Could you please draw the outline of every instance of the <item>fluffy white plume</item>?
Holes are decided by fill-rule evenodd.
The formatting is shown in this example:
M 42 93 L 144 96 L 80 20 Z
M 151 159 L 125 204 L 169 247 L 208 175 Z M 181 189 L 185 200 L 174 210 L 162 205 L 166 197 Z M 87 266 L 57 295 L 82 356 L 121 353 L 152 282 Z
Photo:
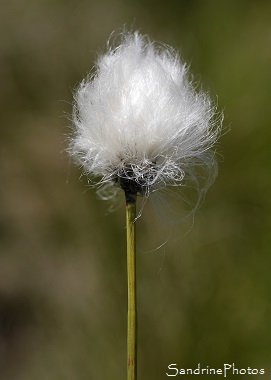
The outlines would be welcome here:
M 69 150 L 83 167 L 86 174 L 97 178 L 97 184 L 118 185 L 130 193 L 139 193 L 145 196 L 166 185 L 181 186 L 189 179 L 200 192 L 208 187 L 216 175 L 217 170 L 214 155 L 209 149 L 216 143 L 221 127 L 221 118 L 215 116 L 216 110 L 206 93 L 196 92 L 188 77 L 187 66 L 181 62 L 178 54 L 168 47 L 160 46 L 156 47 L 149 39 L 136 32 L 122 35 L 121 43 L 100 56 L 96 65 L 96 72 L 83 80 L 76 92 L 73 117 L 74 131 Z

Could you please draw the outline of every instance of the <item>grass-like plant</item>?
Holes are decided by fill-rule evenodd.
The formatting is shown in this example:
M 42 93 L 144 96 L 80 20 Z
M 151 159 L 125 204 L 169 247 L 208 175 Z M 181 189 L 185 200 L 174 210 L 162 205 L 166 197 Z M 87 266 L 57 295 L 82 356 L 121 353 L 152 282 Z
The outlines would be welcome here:
M 74 133 L 71 139 L 69 151 L 84 169 L 85 174 L 93 180 L 103 198 L 113 198 L 117 190 L 124 191 L 126 202 L 128 297 L 127 365 L 128 380 L 136 380 L 136 361 L 137 327 L 136 318 L 136 255 L 135 248 L 136 200 L 137 196 L 147 197 L 168 186 L 185 186 L 188 182 L 196 188 L 200 196 L 205 192 L 217 174 L 217 167 L 212 148 L 217 141 L 221 128 L 221 117 L 217 116 L 215 107 L 207 94 L 202 91 L 196 91 L 188 76 L 187 66 L 181 62 L 179 55 L 169 47 L 155 44 L 137 32 L 133 33 L 124 32 L 120 37 L 120 42 L 98 58 L 95 71 L 82 81 L 75 94 L 73 118 Z

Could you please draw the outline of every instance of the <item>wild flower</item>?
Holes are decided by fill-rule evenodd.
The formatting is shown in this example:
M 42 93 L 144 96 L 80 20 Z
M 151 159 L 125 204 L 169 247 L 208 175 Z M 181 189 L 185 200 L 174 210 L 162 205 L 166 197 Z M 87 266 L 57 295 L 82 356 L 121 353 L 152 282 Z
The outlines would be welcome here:
M 201 90 L 197 91 L 189 78 L 187 65 L 182 62 L 178 54 L 169 47 L 155 44 L 138 32 L 122 34 L 120 44 L 116 47 L 109 47 L 107 52 L 99 56 L 96 65 L 96 72 L 91 74 L 81 82 L 75 94 L 73 117 L 74 132 L 69 149 L 71 155 L 75 157 L 83 167 L 85 172 L 99 188 L 102 184 L 108 196 L 108 189 L 113 190 L 117 186 L 129 194 L 147 197 L 153 192 L 167 186 L 182 186 L 191 182 L 201 195 L 209 186 L 217 174 L 216 160 L 211 149 L 217 141 L 221 127 L 221 118 L 216 112 L 216 108 L 207 94 Z
M 128 296 L 127 335 L 127 380 L 136 380 L 137 368 L 136 251 L 135 231 L 136 225 L 136 196 L 141 195 L 145 198 L 168 186 L 183 186 L 190 182 L 197 189 L 199 196 L 206 190 L 217 174 L 217 168 L 214 154 L 211 149 L 217 141 L 221 128 L 221 118 L 216 116 L 216 109 L 207 94 L 202 91 L 196 91 L 194 85 L 189 79 L 187 66 L 181 61 L 179 56 L 173 49 L 163 46 L 156 46 L 148 38 L 136 33 L 123 33 L 120 44 L 99 57 L 96 66 L 96 72 L 88 76 L 79 86 L 75 95 L 73 118 L 74 134 L 71 140 L 69 151 L 83 167 L 86 174 L 92 178 L 97 178 L 96 184 L 107 190 L 117 188 L 124 190 L 126 198 L 127 271 Z

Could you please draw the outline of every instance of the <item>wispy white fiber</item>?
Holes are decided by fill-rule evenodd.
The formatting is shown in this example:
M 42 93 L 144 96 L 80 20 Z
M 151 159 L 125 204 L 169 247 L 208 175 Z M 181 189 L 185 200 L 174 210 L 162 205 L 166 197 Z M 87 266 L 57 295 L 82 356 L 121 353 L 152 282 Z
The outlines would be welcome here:
M 122 33 L 120 44 L 99 57 L 96 64 L 96 71 L 81 82 L 75 94 L 73 117 L 74 132 L 70 144 L 69 152 L 83 166 L 85 174 L 94 179 L 95 183 L 113 189 L 117 186 L 122 187 L 128 181 L 133 192 L 145 196 L 166 186 L 182 186 L 188 182 L 198 189 L 199 194 L 211 184 L 217 173 L 217 167 L 212 148 L 217 141 L 221 127 L 221 117 L 216 114 L 216 108 L 207 94 L 202 91 L 196 91 L 188 76 L 188 68 L 173 49 L 163 46 L 157 46 L 146 37 L 134 31 L 134 33 Z

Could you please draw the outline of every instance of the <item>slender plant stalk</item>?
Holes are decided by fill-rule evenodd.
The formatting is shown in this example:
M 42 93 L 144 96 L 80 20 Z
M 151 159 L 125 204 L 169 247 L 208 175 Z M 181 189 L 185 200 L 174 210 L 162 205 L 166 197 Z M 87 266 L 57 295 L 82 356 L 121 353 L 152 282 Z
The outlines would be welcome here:
M 126 218 L 127 240 L 127 265 L 128 287 L 128 316 L 127 339 L 127 380 L 137 380 L 137 321 L 136 298 L 136 267 L 135 244 L 135 229 L 136 207 L 136 197 L 134 196 L 126 200 Z

